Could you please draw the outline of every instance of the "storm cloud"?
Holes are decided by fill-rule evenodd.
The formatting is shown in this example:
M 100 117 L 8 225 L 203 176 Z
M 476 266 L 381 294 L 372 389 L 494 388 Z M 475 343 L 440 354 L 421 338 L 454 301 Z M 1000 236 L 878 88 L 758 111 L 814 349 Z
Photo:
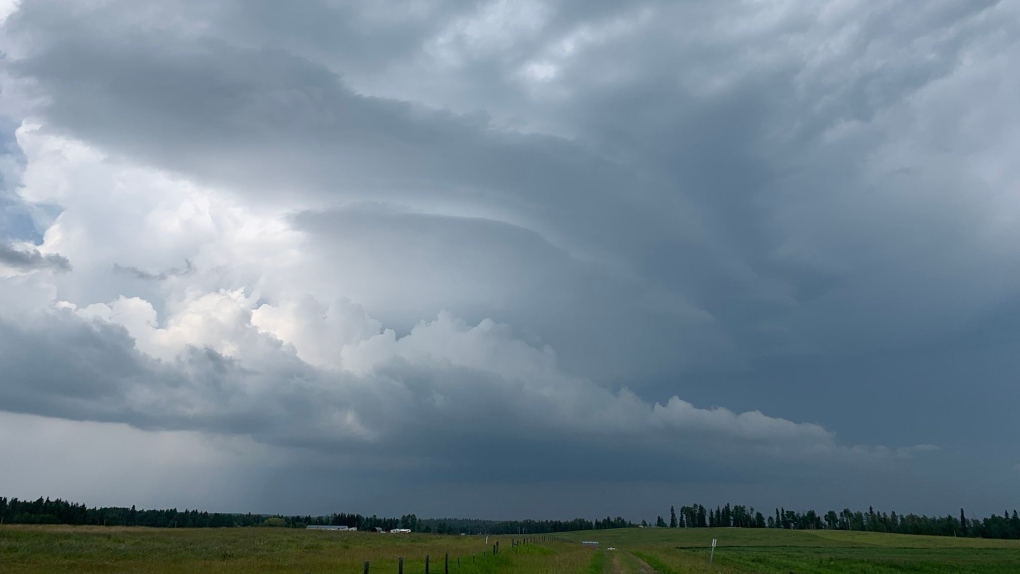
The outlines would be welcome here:
M 1017 453 L 1007 440 L 1020 394 L 1012 378 L 1020 356 L 1020 172 L 1014 159 L 1020 150 L 1019 7 L 1016 2 L 927 3 L 643 2 L 332 3 L 55 2 L 36 0 L 2 9 L 2 122 L 0 284 L 0 417 L 95 433 L 97 450 L 114 435 L 230 451 L 216 472 L 245 484 L 224 501 L 315 513 L 330 504 L 372 513 L 430 512 L 480 516 L 534 509 L 546 515 L 599 514 L 600 487 L 619 487 L 611 510 L 638 519 L 652 517 L 686 491 L 720 502 L 841 508 L 876 501 L 908 511 L 996 510 L 1015 501 Z M 316 478 L 286 494 L 273 488 L 287 467 L 344 477 L 345 493 L 325 492 Z M 533 490 L 536 499 L 520 507 L 484 500 L 497 488 Z M 381 495 L 381 485 L 452 503 L 445 509 Z M 64 496 L 38 491 L 20 473 L 12 496 Z M 98 486 L 82 495 L 91 501 L 130 505 Z M 191 501 L 148 499 L 181 508 Z
M 72 267 L 69 261 L 64 257 L 58 254 L 42 254 L 35 248 L 21 249 L 16 249 L 13 245 L 0 243 L 0 264 L 19 270 L 28 270 L 51 269 L 61 272 L 70 271 Z

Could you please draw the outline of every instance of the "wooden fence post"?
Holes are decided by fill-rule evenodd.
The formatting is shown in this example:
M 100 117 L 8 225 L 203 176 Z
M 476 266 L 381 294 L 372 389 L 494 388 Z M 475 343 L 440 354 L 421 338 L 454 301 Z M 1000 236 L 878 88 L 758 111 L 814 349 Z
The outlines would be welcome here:
M 364 564 L 364 574 L 369 574 L 369 561 L 365 561 Z
M 444 556 L 444 574 L 449 574 L 449 555 L 447 551 Z
M 398 560 L 398 574 L 403 574 L 403 557 L 399 557 Z
M 429 574 L 430 563 L 429 556 L 430 555 L 426 555 L 425 560 L 425 574 Z

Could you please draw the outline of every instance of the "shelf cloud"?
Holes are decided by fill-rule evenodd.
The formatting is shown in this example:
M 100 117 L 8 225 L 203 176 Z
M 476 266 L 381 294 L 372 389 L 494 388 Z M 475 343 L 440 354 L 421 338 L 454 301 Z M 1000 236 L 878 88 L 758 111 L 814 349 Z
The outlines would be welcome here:
M 35 451 L 0 439 L 0 454 L 23 464 L 0 473 L 12 496 L 77 496 L 91 504 L 131 505 L 118 491 L 151 505 L 261 511 L 568 516 L 605 510 L 641 520 L 689 493 L 722 502 L 842 507 L 880 503 L 915 512 L 998 511 L 1015 490 L 1011 422 L 1020 397 L 1011 375 L 1020 365 L 1020 206 L 1016 155 L 1020 148 L 1018 5 L 1014 2 L 793 4 L 785 2 L 439 2 L 409 5 L 385 2 L 80 2 L 36 1 L 0 5 L 0 428 L 23 428 Z M 193 452 L 204 463 L 154 481 L 150 491 L 98 479 L 119 436 L 134 454 L 151 444 L 170 468 Z M 30 471 L 63 451 L 57 436 L 70 436 L 98 465 L 79 486 L 49 480 L 39 493 Z M 210 473 L 210 491 L 189 495 L 187 486 L 204 465 Z M 517 505 L 489 495 L 502 490 L 534 497 Z

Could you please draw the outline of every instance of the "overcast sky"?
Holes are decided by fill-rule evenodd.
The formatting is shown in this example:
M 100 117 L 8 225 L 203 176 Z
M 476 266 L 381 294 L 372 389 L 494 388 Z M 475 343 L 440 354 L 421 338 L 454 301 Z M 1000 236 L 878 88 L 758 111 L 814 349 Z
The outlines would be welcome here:
M 905 512 L 982 514 L 1020 507 L 1020 73 L 1020 1 L 783 0 L 399 2 L 347 1 L 1 0 L 0 30 L 0 496 L 63 497 L 93 505 L 199 508 L 219 511 L 541 518 L 615 515 L 652 520 L 672 505 L 737 503 L 804 509 L 881 508 Z

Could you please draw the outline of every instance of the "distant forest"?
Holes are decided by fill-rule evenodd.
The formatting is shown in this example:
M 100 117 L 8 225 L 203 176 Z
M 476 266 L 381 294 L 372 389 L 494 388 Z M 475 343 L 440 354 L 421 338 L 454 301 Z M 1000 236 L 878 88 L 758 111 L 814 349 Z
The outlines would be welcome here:
M 585 530 L 634 527 L 639 526 L 620 517 L 591 520 L 580 518 L 568 521 L 546 520 L 495 521 L 491 520 L 419 518 L 413 514 L 392 518 L 343 513 L 318 516 L 212 513 L 195 510 L 139 510 L 134 507 L 89 507 L 59 499 L 18 500 L 0 497 L 0 524 L 50 524 L 200 528 L 214 527 L 279 527 L 304 528 L 309 525 L 343 525 L 361 530 L 407 528 L 415 532 L 447 534 L 485 534 L 552 533 Z M 733 527 L 744 528 L 821 529 L 884 532 L 890 533 L 1008 539 L 1020 539 L 1020 518 L 1016 510 L 979 519 L 967 518 L 962 508 L 959 516 L 930 517 L 922 515 L 878 512 L 870 507 L 867 512 L 835 511 L 819 514 L 812 510 L 801 512 L 778 508 L 767 516 L 751 507 L 726 505 L 713 509 L 698 504 L 670 509 L 669 522 L 660 515 L 653 526 L 642 520 L 640 526 L 685 528 Z
M 484 534 L 551 533 L 602 528 L 622 528 L 636 525 L 619 517 L 602 519 L 594 521 L 580 518 L 568 521 L 546 520 L 498 521 L 470 519 L 437 519 L 419 518 L 413 514 L 392 518 L 342 513 L 319 516 L 213 513 L 196 510 L 139 510 L 134 507 L 89 507 L 59 499 L 40 498 L 34 501 L 0 498 L 0 524 L 51 524 L 158 527 L 162 528 L 271 527 L 304 528 L 309 525 L 343 525 L 361 530 L 407 528 L 415 532 L 447 534 Z
M 776 508 L 773 514 L 766 516 L 752 507 L 726 505 L 712 510 L 699 505 L 681 506 L 678 513 L 674 507 L 670 507 L 669 523 L 661 516 L 657 517 L 656 526 L 687 528 L 720 527 L 851 530 L 906 534 L 1006 539 L 1020 539 L 1020 518 L 1016 510 L 979 519 L 969 519 L 961 507 L 959 518 L 949 515 L 942 517 L 931 517 L 913 514 L 899 515 L 895 512 L 877 512 L 870 506 L 867 512 L 854 512 L 848 509 L 838 512 L 830 510 L 823 515 L 812 510 L 800 512 Z

